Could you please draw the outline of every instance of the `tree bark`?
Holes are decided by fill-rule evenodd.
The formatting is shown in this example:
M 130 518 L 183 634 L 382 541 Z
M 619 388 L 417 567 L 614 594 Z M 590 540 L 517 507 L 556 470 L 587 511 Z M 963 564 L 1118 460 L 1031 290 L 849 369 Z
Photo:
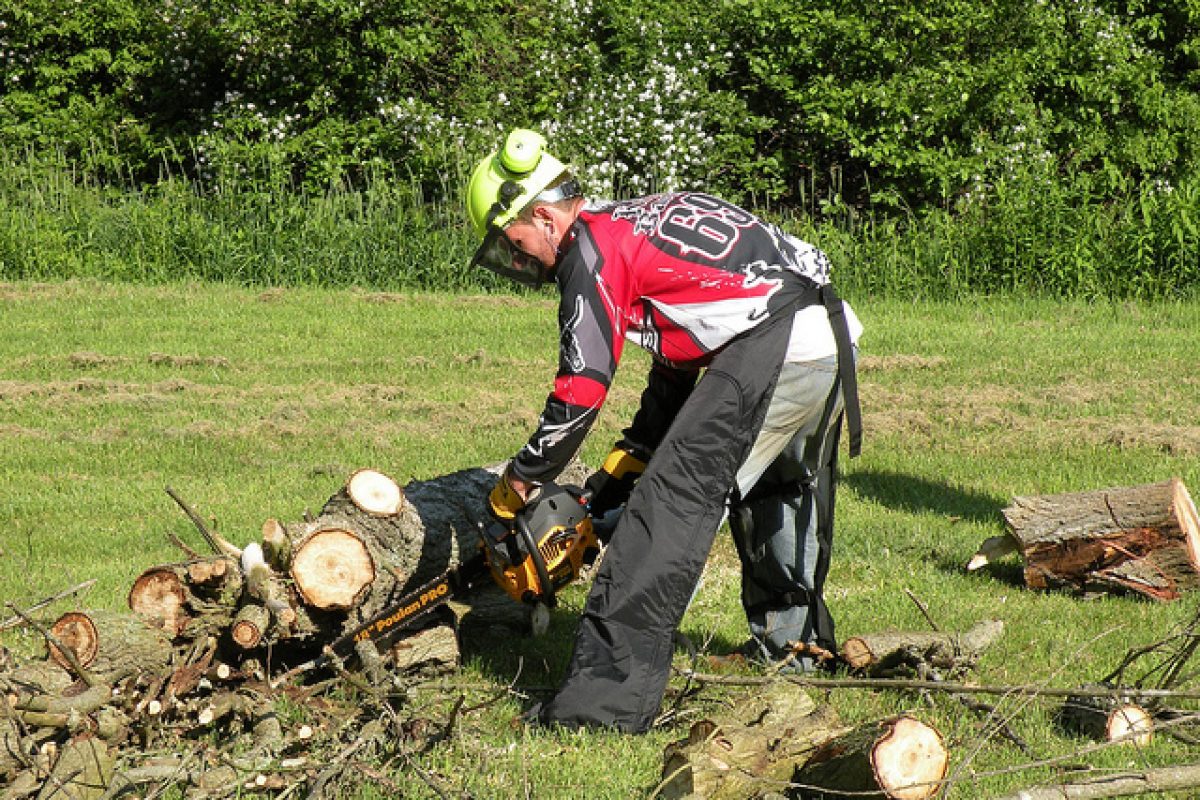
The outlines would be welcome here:
M 71 649 L 79 663 L 101 682 L 111 686 L 127 677 L 144 674 L 157 676 L 165 673 L 171 657 L 171 646 L 164 632 L 147 624 L 141 617 L 128 613 L 101 611 L 67 612 L 52 625 L 51 632 L 60 643 Z M 70 670 L 70 665 L 61 652 L 51 644 L 50 657 L 65 670 Z
M 802 763 L 824 742 L 846 731 L 829 706 L 818 707 L 804 690 L 784 681 L 776 681 L 761 690 L 736 698 L 722 714 L 693 723 L 688 737 L 668 745 L 664 753 L 663 777 L 657 795 L 670 800 L 692 797 L 726 800 L 754 797 L 769 791 L 779 792 L 786 788 L 798 764 Z
M 408 482 L 402 489 L 403 502 L 398 513 L 387 515 L 364 512 L 351 498 L 346 487 L 331 497 L 315 520 L 298 526 L 288 525 L 297 559 L 311 537 L 328 530 L 348 531 L 359 540 L 374 567 L 375 577 L 349 602 L 343 631 L 352 630 L 378 614 L 406 593 L 477 554 L 481 529 L 496 524 L 486 513 L 486 498 L 506 465 L 502 463 L 452 473 L 429 480 Z M 491 581 L 484 582 L 465 599 L 472 623 L 499 624 L 518 629 L 529 629 L 530 609 L 507 598 Z M 590 472 L 581 462 L 574 461 L 559 479 L 561 483 L 580 485 Z M 355 594 L 351 582 L 344 595 Z
M 1027 788 L 997 800 L 1100 800 L 1104 798 L 1122 797 L 1157 792 L 1179 792 L 1200 787 L 1200 765 L 1186 765 L 1165 767 L 1120 773 L 1111 773 L 1096 778 L 1070 783 L 1048 784 Z
M 1016 539 L 1024 558 L 1026 584 L 1033 588 L 1067 587 L 1082 592 L 1133 592 L 1159 601 L 1177 600 L 1183 591 L 1200 587 L 1200 523 L 1195 506 L 1181 480 L 1175 478 L 1163 483 L 1079 493 L 1015 498 L 1012 505 L 1003 512 L 1012 536 Z
M 112 778 L 114 757 L 104 740 L 91 735 L 82 735 L 67 742 L 60 752 L 52 770 L 37 796 L 37 800 L 50 800 L 54 798 L 74 798 L 78 800 L 94 800 L 104 795 Z
M 821 746 L 795 775 L 793 781 L 809 795 L 817 797 L 837 797 L 840 793 L 869 792 L 894 800 L 920 800 L 938 795 L 949 764 L 948 754 L 941 735 L 936 729 L 912 717 L 900 716 L 892 719 L 861 726 Z
M 922 667 L 931 667 L 952 672 L 962 672 L 973 668 L 982 652 L 999 638 L 1003 630 L 1003 622 L 999 620 L 985 620 L 964 633 L 906 632 L 867 634 L 849 638 L 843 644 L 840 655 L 852 670 L 874 677 L 896 677 L 922 674 Z

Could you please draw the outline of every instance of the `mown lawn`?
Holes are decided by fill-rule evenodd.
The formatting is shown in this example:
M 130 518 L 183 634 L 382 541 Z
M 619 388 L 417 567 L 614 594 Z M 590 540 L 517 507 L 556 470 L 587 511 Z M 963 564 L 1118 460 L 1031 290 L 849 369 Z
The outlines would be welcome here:
M 80 605 L 121 608 L 131 580 L 147 566 L 179 558 L 168 532 L 200 547 L 195 530 L 163 490 L 169 484 L 239 545 L 257 536 L 264 518 L 295 519 L 323 504 L 355 467 L 375 466 L 403 482 L 502 460 L 515 451 L 535 424 L 555 363 L 554 305 L 550 297 L 387 295 L 363 291 L 253 290 L 217 285 L 138 287 L 94 283 L 0 284 L 0 601 L 26 605 L 83 580 L 97 580 Z M 1155 643 L 1196 615 L 1196 596 L 1168 605 L 1123 596 L 1086 600 L 1063 593 L 1026 590 L 1016 557 L 972 575 L 962 568 L 980 541 L 1003 530 L 1001 511 L 1014 496 L 1159 482 L 1175 475 L 1200 492 L 1200 303 L 1154 305 L 989 299 L 951 304 L 860 298 L 855 304 L 866 325 L 861 375 L 867 437 L 862 458 L 844 463 L 835 558 L 828 590 L 841 637 L 886 629 L 926 630 L 916 597 L 943 630 L 962 629 L 991 616 L 1005 621 L 1005 636 L 979 663 L 980 683 L 1072 686 L 1103 677 L 1132 649 Z M 502 696 L 459 718 L 450 740 L 412 758 L 445 790 L 474 797 L 637 797 L 654 791 L 664 746 L 722 695 L 714 688 L 681 700 L 677 722 L 642 737 L 547 733 L 511 724 L 524 702 L 553 686 L 565 663 L 583 589 L 571 589 L 547 636 L 536 640 L 491 637 L 463 643 L 469 659 L 459 682 L 414 693 L 411 712 L 437 719 L 463 692 L 478 700 Z M 817 694 L 852 722 L 907 709 L 940 726 L 952 750 L 953 798 L 987 797 L 1057 776 L 1056 768 L 1023 766 L 1084 747 L 1054 728 L 1050 700 L 989 698 L 1032 753 L 1025 754 L 995 735 L 995 725 L 947 697 L 840 689 Z M 722 535 L 682 631 L 706 653 L 727 651 L 743 639 L 736 557 Z M 608 407 L 582 455 L 596 463 L 634 410 L 647 360 L 630 351 Z M 1145 750 L 1111 749 L 1066 762 L 1070 767 L 1120 768 L 1196 761 L 1200 751 L 1165 735 Z M 29 654 L 40 646 L 33 633 L 10 630 L 0 643 Z M 412 796 L 437 796 L 429 783 L 408 775 Z M 61 601 L 41 616 L 52 619 L 71 605 Z

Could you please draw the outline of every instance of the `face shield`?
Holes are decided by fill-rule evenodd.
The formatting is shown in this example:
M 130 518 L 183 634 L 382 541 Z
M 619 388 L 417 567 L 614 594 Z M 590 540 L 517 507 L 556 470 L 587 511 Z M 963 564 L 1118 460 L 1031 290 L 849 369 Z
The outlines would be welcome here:
M 490 223 L 484 239 L 472 259 L 471 267 L 480 266 L 504 277 L 534 288 L 540 288 L 547 276 L 547 270 L 539 261 L 513 244 L 502 229 Z

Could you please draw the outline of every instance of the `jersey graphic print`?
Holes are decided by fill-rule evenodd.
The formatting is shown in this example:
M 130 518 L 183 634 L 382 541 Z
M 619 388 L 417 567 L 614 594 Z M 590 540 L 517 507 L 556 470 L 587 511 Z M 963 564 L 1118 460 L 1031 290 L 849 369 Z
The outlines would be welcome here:
M 582 296 L 577 296 L 573 313 L 563 326 L 560 335 L 560 356 L 574 373 L 582 372 L 586 366 L 577 334 L 577 328 L 582 320 L 584 312 L 584 300 Z
M 717 198 L 699 194 L 680 194 L 655 196 L 644 206 L 627 205 L 617 207 L 612 215 L 614 219 L 628 219 L 634 222 L 634 235 L 646 235 L 661 239 L 662 251 L 686 259 L 697 258 L 715 263 L 730 256 L 743 230 L 757 224 L 756 219 L 747 212 Z

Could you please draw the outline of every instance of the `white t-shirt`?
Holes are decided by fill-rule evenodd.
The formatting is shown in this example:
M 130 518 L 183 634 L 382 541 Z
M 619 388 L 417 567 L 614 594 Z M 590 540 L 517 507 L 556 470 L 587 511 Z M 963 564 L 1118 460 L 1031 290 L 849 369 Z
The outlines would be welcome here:
M 837 347 L 825 306 L 819 303 L 802 308 L 796 313 L 785 361 L 792 363 L 818 360 L 836 355 Z M 864 328 L 850 305 L 843 301 L 843 305 L 849 334 L 852 342 L 856 344 Z

